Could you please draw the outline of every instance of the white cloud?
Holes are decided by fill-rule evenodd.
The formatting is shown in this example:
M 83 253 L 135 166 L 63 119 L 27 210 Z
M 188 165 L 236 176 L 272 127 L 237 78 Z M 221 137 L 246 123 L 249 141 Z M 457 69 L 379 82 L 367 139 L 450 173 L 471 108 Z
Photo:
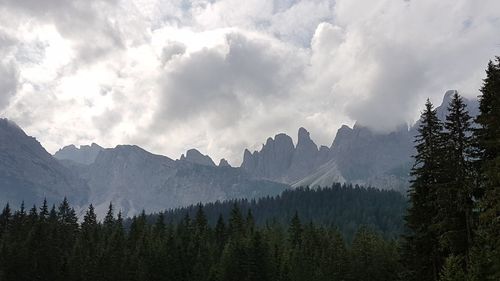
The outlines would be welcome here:
M 500 51 L 497 33 L 500 28 L 500 2 L 488 0 L 478 3 L 468 0 L 419 1 L 317 0 L 194 1 L 168 0 L 86 0 L 64 1 L 6 0 L 0 12 L 0 112 L 18 123 L 39 139 L 51 152 L 68 143 L 83 144 L 95 141 L 106 146 L 132 142 L 155 152 L 177 157 L 187 149 L 194 147 L 217 158 L 227 157 L 234 164 L 239 164 L 244 147 L 257 148 L 269 136 L 282 131 L 295 137 L 297 127 L 306 126 L 318 143 L 329 145 L 341 124 L 357 121 L 376 129 L 387 131 L 404 122 L 413 121 L 417 116 L 426 96 L 439 103 L 445 89 L 457 89 L 467 96 L 477 96 L 487 61 Z

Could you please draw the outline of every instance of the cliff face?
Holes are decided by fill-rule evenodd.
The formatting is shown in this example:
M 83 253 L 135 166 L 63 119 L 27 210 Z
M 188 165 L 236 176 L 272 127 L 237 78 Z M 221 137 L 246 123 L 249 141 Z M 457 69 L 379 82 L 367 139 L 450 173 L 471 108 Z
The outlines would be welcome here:
M 66 196 L 73 203 L 78 204 L 86 201 L 88 198 L 89 189 L 87 185 L 68 169 L 62 165 L 47 152 L 35 138 L 27 136 L 21 128 L 6 119 L 0 119 L 0 204 L 5 204 L 8 202 L 17 207 L 23 200 L 26 206 L 30 206 L 34 204 L 40 204 L 45 197 L 49 202 L 58 202 Z
M 291 137 L 285 134 L 277 134 L 274 138 L 268 138 L 260 151 L 251 152 L 245 149 L 242 166 L 240 167 L 256 177 L 287 183 L 292 183 L 308 175 L 320 166 L 329 160 L 329 149 L 325 147 L 318 148 L 312 140 L 308 131 L 301 127 L 298 132 L 298 141 L 295 147 Z
M 87 165 L 93 163 L 97 157 L 97 156 L 104 148 L 94 143 L 90 145 L 83 145 L 78 148 L 74 145 L 70 145 L 63 148 L 58 151 L 54 154 L 54 157 L 59 160 L 70 160 L 75 162 L 81 164 Z
M 149 212 L 153 212 L 203 202 L 239 198 L 253 198 L 278 194 L 289 186 L 283 184 L 262 180 L 255 179 L 240 169 L 227 166 L 220 167 L 192 162 L 185 158 L 176 161 L 164 156 L 152 154 L 137 146 L 121 145 L 111 149 L 105 149 L 99 153 L 94 163 L 86 166 L 72 166 L 75 170 L 88 184 L 91 190 L 89 201 L 94 204 L 98 213 L 105 214 L 110 201 L 126 215 L 135 215 L 144 209 Z

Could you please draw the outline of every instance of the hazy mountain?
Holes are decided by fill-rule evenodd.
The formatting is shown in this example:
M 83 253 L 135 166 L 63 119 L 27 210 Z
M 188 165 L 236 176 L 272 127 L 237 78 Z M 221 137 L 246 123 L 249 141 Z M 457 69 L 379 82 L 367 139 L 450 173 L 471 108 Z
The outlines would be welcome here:
M 441 105 L 439 105 L 436 109 L 438 118 L 441 120 L 445 120 L 446 115 L 448 106 L 452 100 L 453 96 L 458 91 L 454 90 L 448 90 L 445 94 L 442 101 Z M 464 98 L 464 102 L 467 106 L 468 112 L 469 110 L 469 115 L 473 116 L 477 116 L 479 113 L 479 103 L 477 99 L 470 99 Z
M 330 162 L 318 168 L 314 172 L 297 182 L 292 186 L 307 185 L 315 186 L 327 184 L 343 178 L 347 182 L 368 186 L 405 191 L 409 184 L 409 175 L 413 160 L 411 156 L 414 152 L 414 139 L 419 122 L 410 128 L 403 124 L 396 130 L 389 133 L 377 133 L 370 129 L 357 124 L 352 128 L 344 125 L 338 131 L 330 150 Z M 449 103 L 456 90 L 446 91 L 441 105 L 436 108 L 439 118 L 444 121 Z M 464 99 L 471 116 L 476 116 L 478 112 L 478 101 L 474 99 Z
M 346 180 L 348 182 L 374 186 L 382 188 L 404 190 L 407 185 L 408 173 L 412 163 L 411 157 L 413 150 L 413 137 L 407 126 L 400 126 L 396 131 L 388 133 L 377 133 L 366 127 L 356 125 L 352 128 L 344 126 L 339 129 L 335 139 L 331 147 L 331 156 L 338 170 Z
M 105 149 L 94 143 L 90 145 L 83 145 L 78 148 L 74 145 L 70 145 L 63 148 L 57 151 L 54 155 L 55 158 L 59 160 L 70 160 L 78 163 L 87 165 L 93 163 L 101 150 Z
M 51 202 L 59 202 L 66 196 L 74 206 L 83 207 L 90 203 L 94 204 L 99 214 L 104 214 L 110 201 L 113 202 L 117 209 L 121 209 L 124 215 L 134 215 L 143 209 L 154 211 L 204 202 L 237 198 L 253 198 L 278 194 L 289 186 L 283 184 L 256 179 L 241 169 L 231 167 L 223 160 L 218 168 L 209 157 L 195 150 L 189 150 L 183 160 L 175 161 L 167 157 L 152 154 L 136 146 L 121 145 L 111 149 L 105 149 L 95 144 L 78 148 L 74 146 L 68 146 L 55 153 L 61 160 L 54 159 L 34 138 L 28 136 L 16 125 L 4 119 L 0 119 L 0 204 L 8 202 L 17 206 L 24 200 L 28 206 L 42 202 L 45 197 Z
M 214 167 L 216 166 L 214 162 L 208 155 L 204 155 L 197 150 L 195 149 L 191 149 L 186 152 L 186 155 L 182 154 L 180 158 L 181 161 L 186 161 L 197 164 L 209 166 Z
M 70 165 L 82 178 L 86 180 L 91 190 L 89 201 L 95 205 L 98 213 L 104 214 L 110 201 L 126 215 L 136 214 L 142 210 L 155 211 L 204 202 L 237 198 L 255 198 L 263 196 L 278 194 L 289 186 L 283 184 L 262 180 L 255 180 L 241 169 L 228 167 L 220 167 L 190 162 L 190 152 L 181 160 L 176 161 L 164 156 L 152 154 L 137 146 L 121 145 L 115 148 L 102 150 L 92 164 L 85 166 Z
M 353 127 L 343 126 L 339 129 L 331 147 L 322 146 L 318 148 L 305 128 L 299 128 L 297 145 L 293 144 L 291 137 L 285 134 L 278 134 L 273 138 L 268 138 L 260 151 L 245 151 L 241 168 L 233 168 L 223 158 L 217 167 L 211 158 L 195 149 L 190 149 L 176 161 L 164 156 L 152 154 L 136 146 L 121 145 L 111 149 L 105 149 L 95 144 L 78 148 L 73 145 L 67 146 L 55 154 L 59 161 L 46 152 L 34 138 L 28 136 L 16 125 L 4 119 L 0 119 L 0 204 L 9 201 L 17 205 L 24 199 L 28 204 L 39 203 L 45 196 L 50 200 L 59 200 L 66 196 L 76 205 L 84 205 L 92 201 L 102 215 L 111 201 L 127 215 L 136 213 L 144 208 L 153 211 L 203 202 L 236 198 L 249 198 L 277 194 L 290 185 L 295 186 L 326 186 L 338 181 L 404 191 L 407 187 L 410 168 L 412 164 L 413 141 L 418 123 L 410 128 L 403 126 L 391 133 L 377 133 L 358 124 Z M 443 98 L 443 104 L 436 109 L 442 118 L 454 91 L 448 91 Z M 472 115 L 477 114 L 477 100 L 467 101 Z
M 10 203 L 17 206 L 24 200 L 26 206 L 29 207 L 33 204 L 39 204 L 45 197 L 50 202 L 58 202 L 66 196 L 72 203 L 77 205 L 88 200 L 89 187 L 68 169 L 62 165 L 47 152 L 35 138 L 27 136 L 21 128 L 6 119 L 0 119 L 0 204 Z

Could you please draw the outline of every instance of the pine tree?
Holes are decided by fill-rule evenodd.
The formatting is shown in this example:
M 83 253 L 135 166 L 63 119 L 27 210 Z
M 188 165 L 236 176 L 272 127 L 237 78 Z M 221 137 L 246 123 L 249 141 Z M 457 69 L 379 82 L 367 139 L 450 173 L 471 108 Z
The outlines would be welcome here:
M 473 205 L 473 180 L 472 165 L 471 118 L 462 99 L 456 91 L 448 107 L 448 112 L 444 126 L 444 131 L 442 137 L 444 141 L 444 157 L 442 163 L 443 174 L 441 180 L 443 183 L 437 191 L 438 197 L 438 214 L 436 221 L 439 227 L 439 234 L 441 248 L 445 253 L 457 256 L 464 256 L 463 270 L 466 270 L 469 257 L 469 250 L 472 244 L 473 219 L 472 215 Z
M 3 235 L 7 230 L 12 216 L 12 212 L 8 202 L 0 215 L 0 239 L 1 239 Z
M 480 203 L 479 207 L 481 212 L 477 239 L 476 244 L 479 250 L 475 251 L 480 254 L 483 261 L 475 271 L 478 279 L 487 280 L 500 280 L 500 170 L 500 57 L 497 57 L 495 62 L 490 61 L 486 71 L 486 78 L 481 89 L 480 104 L 480 113 L 475 120 L 478 126 L 474 133 L 478 159 L 478 167 L 480 176 L 479 185 L 482 191 L 479 195 Z
M 241 212 L 237 204 L 235 203 L 232 208 L 229 220 L 228 230 L 230 239 L 237 239 L 243 237 L 243 236 L 245 232 L 245 228 L 244 221 L 242 217 Z
M 444 266 L 440 274 L 440 281 L 467 281 L 467 278 L 463 268 L 463 263 L 462 258 L 452 255 L 445 260 Z
M 115 222 L 114 213 L 114 209 L 112 203 L 110 202 L 108 209 L 108 210 L 104 219 L 103 224 L 106 227 L 112 228 Z
M 221 214 L 220 213 L 214 230 L 215 240 L 216 252 L 219 258 L 222 253 L 223 249 L 226 242 L 226 227 L 224 221 L 224 220 Z
M 289 238 L 290 244 L 294 247 L 298 246 L 301 244 L 302 234 L 303 229 L 298 215 L 298 212 L 296 211 L 291 221 L 289 228 Z
M 45 221 L 48 217 L 49 215 L 48 204 L 46 199 L 44 199 L 44 200 L 41 207 L 40 208 L 39 217 L 41 221 Z
M 81 231 L 76 242 L 76 247 L 71 262 L 72 277 L 84 276 L 85 280 L 96 280 L 100 277 L 99 272 L 98 260 L 101 254 L 100 244 L 100 229 L 93 205 L 91 203 L 87 210 L 81 225 Z
M 405 259 L 407 263 L 410 274 L 419 280 L 426 281 L 437 280 L 442 264 L 442 258 L 439 249 L 438 230 L 435 224 L 435 219 L 438 211 L 437 202 L 437 191 L 442 182 L 442 168 L 443 150 L 442 125 L 431 102 L 427 100 L 425 107 L 420 119 L 420 123 L 415 141 L 416 147 L 415 163 L 411 173 L 413 177 L 409 191 L 410 206 L 405 217 L 406 225 L 410 232 L 405 237 L 406 255 Z

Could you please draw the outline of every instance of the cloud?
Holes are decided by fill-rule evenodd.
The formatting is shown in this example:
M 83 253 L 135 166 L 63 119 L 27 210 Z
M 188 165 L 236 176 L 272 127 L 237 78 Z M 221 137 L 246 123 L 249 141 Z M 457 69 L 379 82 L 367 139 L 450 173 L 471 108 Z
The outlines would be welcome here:
M 16 94 L 19 86 L 18 79 L 19 81 L 19 75 L 17 67 L 12 56 L 13 49 L 17 41 L 11 36 L 7 34 L 0 29 L 0 110 L 4 109 L 9 103 L 11 98 Z
M 60 0 L 46 0 L 42 1 L 32 0 L 3 1 L 0 11 L 0 15 L 4 20 L 3 24 L 24 33 L 19 36 L 24 37 L 29 34 L 43 37 L 44 27 L 53 26 L 57 32 L 67 43 L 71 49 L 73 64 L 69 67 L 73 70 L 86 65 L 97 62 L 107 56 L 124 51 L 128 46 L 149 40 L 146 23 L 140 16 L 132 1 L 109 0 L 74 0 L 70 1 Z
M 0 110 L 8 105 L 11 98 L 16 94 L 18 85 L 18 75 L 17 70 L 13 64 L 0 64 Z
M 497 0 L 484 0 L 479 4 L 466 0 L 421 1 L 315 0 L 236 1 L 170 0 L 86 0 L 64 1 L 7 0 L 0 6 L 0 107 L 3 115 L 11 118 L 36 137 L 52 152 L 69 143 L 82 144 L 96 142 L 106 146 L 128 143 L 138 144 L 149 150 L 175 158 L 190 148 L 196 148 L 216 158 L 228 158 L 232 164 L 239 164 L 244 148 L 258 149 L 268 136 L 284 132 L 296 137 L 297 127 L 307 127 L 318 144 L 330 145 L 337 130 L 344 122 L 350 125 L 357 121 L 376 130 L 388 132 L 400 124 L 416 120 L 426 96 L 439 103 L 446 89 L 457 89 L 467 97 L 477 96 L 487 61 L 499 52 L 500 4 Z
M 476 96 L 486 62 L 499 51 L 492 27 L 500 28 L 497 11 L 500 7 L 500 3 L 493 1 L 487 1 L 478 6 L 466 1 L 440 1 L 437 6 L 431 1 L 387 1 L 337 0 L 335 7 L 334 21 L 319 26 L 313 39 L 312 49 L 311 84 L 316 84 L 319 91 L 330 92 L 337 102 L 342 104 L 343 110 L 350 118 L 376 130 L 386 132 L 395 128 L 401 123 L 414 121 L 426 97 L 431 97 L 435 102 L 439 102 L 445 90 L 458 88 L 466 96 Z

